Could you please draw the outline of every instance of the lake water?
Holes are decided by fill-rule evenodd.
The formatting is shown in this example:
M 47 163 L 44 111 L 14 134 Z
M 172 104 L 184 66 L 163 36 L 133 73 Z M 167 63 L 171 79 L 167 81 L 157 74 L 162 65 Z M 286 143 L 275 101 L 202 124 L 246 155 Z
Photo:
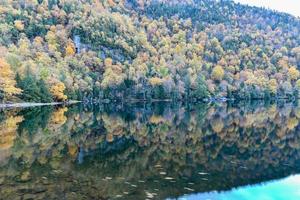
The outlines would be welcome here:
M 257 102 L 255 104 L 175 105 L 164 103 L 149 105 L 112 105 L 87 108 L 80 105 L 74 105 L 70 107 L 44 107 L 4 110 L 0 111 L 0 200 L 16 199 L 131 199 L 136 200 L 143 199 L 216 200 L 271 200 L 300 199 L 300 166 L 300 106 L 289 103 L 273 104 L 264 104 Z

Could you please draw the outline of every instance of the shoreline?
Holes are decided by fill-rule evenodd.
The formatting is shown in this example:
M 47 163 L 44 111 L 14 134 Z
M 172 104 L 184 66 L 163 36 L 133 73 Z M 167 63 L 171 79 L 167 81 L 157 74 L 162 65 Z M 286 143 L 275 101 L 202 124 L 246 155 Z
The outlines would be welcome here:
M 66 102 L 59 102 L 41 103 L 31 102 L 11 103 L 0 103 L 0 109 L 11 108 L 21 108 L 36 107 L 47 106 L 66 105 L 70 105 L 79 103 L 88 104 L 100 104 L 98 103 L 105 104 L 115 103 L 118 101 L 110 101 L 112 100 L 105 101 L 108 99 L 104 99 L 104 101 L 88 102 L 90 101 L 81 101 L 73 100 Z M 207 98 L 199 100 L 193 101 L 190 102 L 193 103 L 197 103 L 201 102 L 204 103 L 223 102 L 240 101 L 249 101 L 245 99 L 232 99 L 224 97 L 215 97 L 213 98 Z M 173 100 L 171 99 L 151 99 L 150 101 L 143 99 L 128 99 L 122 102 L 125 103 L 132 104 L 139 103 L 143 103 L 150 102 L 148 103 L 165 102 L 173 102 Z M 274 98 L 276 99 L 271 99 L 274 100 L 290 100 L 287 98 Z M 250 100 L 258 101 L 265 100 L 263 99 L 252 99 Z M 187 100 L 182 100 L 179 102 L 184 102 Z
M 47 106 L 64 105 L 69 105 L 79 103 L 82 101 L 70 101 L 68 102 L 59 102 L 43 103 L 24 102 L 20 103 L 6 103 L 0 104 L 0 109 L 3 108 L 25 108 L 32 107 L 43 106 Z

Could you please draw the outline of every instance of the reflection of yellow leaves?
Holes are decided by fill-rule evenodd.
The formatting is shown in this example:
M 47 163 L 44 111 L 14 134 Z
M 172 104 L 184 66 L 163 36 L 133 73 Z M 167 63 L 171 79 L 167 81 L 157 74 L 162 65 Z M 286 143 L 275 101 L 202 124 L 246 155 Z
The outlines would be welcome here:
M 258 112 L 252 115 L 253 120 L 254 120 L 256 128 L 257 127 L 263 127 L 265 126 L 265 122 L 268 118 L 268 116 L 266 112 L 264 111 L 260 112 Z
M 6 123 L 6 128 L 13 129 L 15 130 L 17 128 L 17 124 L 18 124 L 23 121 L 23 117 L 21 116 L 17 116 L 15 117 L 10 117 L 5 121 Z
M 52 158 L 52 161 L 51 159 L 49 163 L 50 165 L 53 169 L 59 169 L 60 165 L 61 167 L 61 163 L 62 161 L 60 159 L 56 158 Z
M 298 121 L 297 118 L 293 117 L 294 118 L 289 118 L 287 122 L 287 125 L 288 129 L 292 130 L 293 129 L 298 125 Z
M 290 147 L 297 149 L 299 149 L 300 148 L 300 144 L 298 140 L 291 140 L 293 141 L 289 141 L 289 143 L 288 143 Z
M 74 144 L 70 144 L 69 146 L 68 144 L 68 151 L 71 157 L 76 157 L 78 151 L 78 147 Z
M 48 160 L 47 159 L 45 155 L 42 155 L 38 157 L 38 162 L 41 164 L 46 164 Z
M 79 121 L 80 119 L 80 115 L 78 113 L 74 118 L 75 121 Z
M 116 135 L 119 136 L 124 134 L 125 133 L 124 129 L 125 130 L 126 125 L 123 119 L 119 117 L 110 117 L 107 115 L 103 115 L 102 118 L 106 129 L 108 134 Z
M 268 115 L 271 120 L 275 119 L 277 112 L 276 105 L 274 105 L 270 106 L 270 107 L 267 111 L 267 117 Z
M 277 130 L 276 134 L 280 139 L 281 137 L 281 139 L 285 137 L 287 132 L 286 131 L 284 128 L 281 128 Z
M 23 121 L 23 117 L 21 116 L 14 116 L 16 117 L 10 116 L 12 117 L 8 117 L 4 122 L 0 124 L 0 149 L 7 149 L 11 147 L 16 137 L 17 127 L 18 129 L 18 124 Z
M 147 125 L 144 124 L 144 125 L 138 128 L 138 130 L 135 126 L 134 130 L 132 130 L 134 126 L 129 127 L 131 128 L 130 132 L 134 135 L 138 136 L 137 139 L 147 136 L 148 132 L 148 128 Z
M 161 116 L 157 115 L 152 115 L 149 120 L 151 122 L 149 123 L 157 124 L 162 123 L 166 120 Z
M 26 171 L 22 173 L 20 177 L 21 182 L 22 181 L 26 181 L 30 180 L 30 172 L 28 171 Z
M 255 115 L 253 114 L 247 114 L 246 116 L 245 114 L 245 118 L 244 116 L 242 123 L 241 121 L 241 126 L 248 127 L 252 127 L 255 122 Z
M 300 119 L 300 107 L 297 107 L 295 110 L 295 114 L 298 119 Z
M 219 133 L 221 132 L 224 126 L 222 119 L 219 118 L 217 119 L 212 120 L 211 125 L 214 132 Z
M 2 166 L 8 161 L 10 156 L 11 156 L 11 152 L 10 149 L 1 149 L 1 146 L 0 148 L 0 165 Z
M 120 129 L 115 129 L 113 133 L 113 135 L 117 136 L 121 136 L 124 132 L 122 127 L 118 128 Z
M 176 120 L 170 120 L 170 115 L 164 118 L 158 115 L 151 116 L 148 121 L 142 120 L 144 116 L 142 112 L 138 112 L 134 120 L 127 121 L 115 114 L 101 113 L 97 113 L 97 119 L 99 123 L 104 124 L 106 134 L 99 134 L 95 135 L 94 125 L 95 119 L 93 113 L 85 112 L 72 115 L 76 120 L 73 126 L 68 126 L 71 120 L 69 118 L 63 129 L 75 133 L 84 129 L 86 134 L 79 135 L 75 142 L 68 134 L 61 134 L 57 136 L 41 134 L 41 138 L 35 137 L 35 139 L 28 141 L 29 145 L 17 152 L 13 152 L 14 158 L 21 158 L 27 161 L 26 163 L 32 163 L 37 159 L 40 164 L 45 164 L 51 162 L 51 166 L 57 168 L 67 161 L 74 160 L 78 152 L 78 148 L 77 144 L 83 144 L 83 147 L 86 151 L 95 149 L 106 140 L 108 142 L 114 142 L 118 135 L 126 133 L 133 136 L 138 145 L 144 149 L 142 157 L 139 161 L 139 165 L 149 162 L 148 158 L 159 148 L 164 152 L 164 162 L 177 162 L 176 170 L 180 170 L 180 166 L 186 164 L 185 155 L 190 154 L 191 158 L 202 164 L 208 163 L 207 160 L 224 156 L 224 148 L 233 148 L 237 154 L 243 154 L 249 151 L 253 152 L 253 156 L 245 164 L 246 166 L 248 162 L 254 165 L 257 163 L 267 167 L 274 164 L 274 160 L 268 160 L 269 158 L 278 156 L 278 152 L 273 153 L 272 149 L 276 148 L 286 152 L 287 157 L 291 155 L 295 150 L 291 148 L 300 148 L 299 137 L 287 128 L 294 128 L 296 123 L 296 118 L 288 119 L 296 114 L 294 109 L 289 116 L 281 115 L 276 106 L 273 106 L 267 109 L 259 107 L 254 110 L 238 109 L 223 110 L 219 107 L 210 110 L 209 115 L 198 115 L 202 111 L 189 112 L 189 119 L 185 118 L 184 112 L 180 113 Z M 227 156 L 227 159 L 213 167 L 223 169 L 226 164 L 228 159 L 238 162 L 243 161 L 233 156 Z M 52 116 L 53 123 L 61 120 L 54 120 L 53 118 L 64 118 L 64 109 L 56 111 Z M 128 155 L 136 149 L 133 147 L 117 158 L 128 161 Z M 14 125 L 13 120 L 9 119 L 4 124 Z M 271 120 L 270 115 L 275 116 L 279 119 Z M 63 153 L 67 143 L 67 156 Z M 217 138 L 209 136 L 217 132 Z M 160 124 L 156 126 L 149 126 L 149 123 Z M 48 130 L 46 131 L 61 132 L 61 130 Z M 4 150 L 0 152 L 0 161 L 3 154 Z M 12 154 L 7 154 L 6 160 Z M 179 134 L 183 131 L 186 134 Z M 26 139 L 20 138 L 23 142 Z M 21 134 L 22 137 L 27 134 Z M 170 146 L 170 141 L 173 141 Z
M 65 106 L 64 108 L 61 108 L 56 111 L 52 114 L 51 121 L 52 123 L 62 125 L 67 121 L 67 117 L 63 114 L 68 110 Z
M 106 136 L 106 140 L 109 142 L 113 142 L 114 138 L 112 134 L 107 134 Z

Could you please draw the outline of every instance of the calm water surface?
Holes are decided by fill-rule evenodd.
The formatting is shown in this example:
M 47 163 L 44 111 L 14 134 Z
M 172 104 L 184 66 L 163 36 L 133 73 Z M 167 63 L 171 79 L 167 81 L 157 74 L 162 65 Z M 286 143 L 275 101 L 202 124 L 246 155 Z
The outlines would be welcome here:
M 271 200 L 300 199 L 300 166 L 300 106 L 287 103 L 263 105 L 257 102 L 255 105 L 244 104 L 236 105 L 221 104 L 215 105 L 180 105 L 162 104 L 129 106 L 115 105 L 86 108 L 80 105 L 69 107 L 46 107 L 6 110 L 0 110 L 0 200 L 17 199 L 138 199 L 221 200 Z

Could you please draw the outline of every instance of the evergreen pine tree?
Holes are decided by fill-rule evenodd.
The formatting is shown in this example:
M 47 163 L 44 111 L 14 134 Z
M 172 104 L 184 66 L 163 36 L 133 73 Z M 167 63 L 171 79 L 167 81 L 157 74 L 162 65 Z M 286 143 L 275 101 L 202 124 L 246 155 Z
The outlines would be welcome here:
M 41 79 L 38 81 L 38 85 L 40 90 L 39 94 L 40 96 L 41 102 L 46 103 L 52 102 L 53 101 L 52 96 L 50 92 L 48 87 L 46 85 L 45 81 Z

